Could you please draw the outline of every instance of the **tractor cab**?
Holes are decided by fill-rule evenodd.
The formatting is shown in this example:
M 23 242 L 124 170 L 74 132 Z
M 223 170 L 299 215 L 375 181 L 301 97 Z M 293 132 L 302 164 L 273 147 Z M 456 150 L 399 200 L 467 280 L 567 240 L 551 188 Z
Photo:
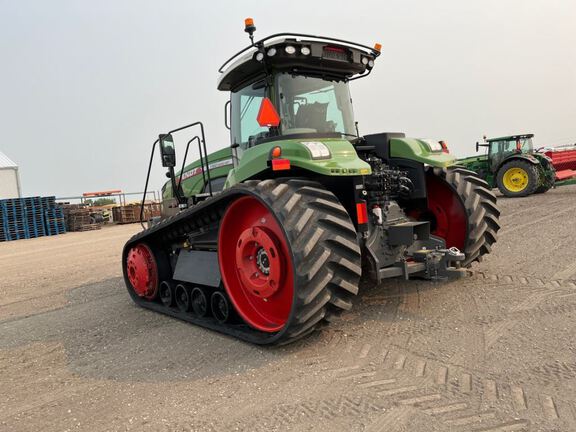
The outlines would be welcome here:
M 535 136 L 532 134 L 524 134 L 495 138 L 485 139 L 483 144 L 477 143 L 477 150 L 482 146 L 489 148 L 487 154 L 491 170 L 497 170 L 501 163 L 510 157 L 521 154 L 533 154 L 534 151 L 532 138 Z
M 380 51 L 378 44 L 373 48 L 347 41 L 319 36 L 290 33 L 275 34 L 254 43 L 252 38 L 255 28 L 252 21 L 246 20 L 246 30 L 250 35 L 253 44 L 233 56 L 220 68 L 221 76 L 218 82 L 218 89 L 231 92 L 229 104 L 231 140 L 231 145 L 241 155 L 244 151 L 262 143 L 288 139 L 300 139 L 317 140 L 327 138 L 357 137 L 348 82 L 369 74 Z
M 484 143 L 476 142 L 476 152 L 481 147 L 487 147 L 487 153 L 483 156 L 477 156 L 460 159 L 459 163 L 469 169 L 477 172 L 492 187 L 498 187 L 503 195 L 511 197 L 527 196 L 533 193 L 539 193 L 547 191 L 555 184 L 555 171 L 550 160 L 546 155 L 534 151 L 533 142 L 534 134 L 521 134 L 488 139 L 484 137 Z

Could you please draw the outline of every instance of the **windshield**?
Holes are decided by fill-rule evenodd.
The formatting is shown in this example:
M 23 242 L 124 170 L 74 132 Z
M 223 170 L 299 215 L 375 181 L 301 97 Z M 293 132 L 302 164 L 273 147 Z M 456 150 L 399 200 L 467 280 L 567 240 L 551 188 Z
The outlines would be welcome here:
M 517 152 L 518 148 L 520 148 L 522 153 L 532 153 L 533 147 L 532 138 L 515 138 L 517 139 L 499 141 L 495 141 L 491 143 L 490 152 L 491 154 L 504 153 L 504 154 L 513 153 Z
M 347 83 L 327 81 L 319 78 L 292 75 L 284 73 L 277 76 L 277 81 L 279 100 L 279 112 L 281 119 L 281 135 L 286 135 L 308 133 L 338 133 L 355 135 L 352 103 Z

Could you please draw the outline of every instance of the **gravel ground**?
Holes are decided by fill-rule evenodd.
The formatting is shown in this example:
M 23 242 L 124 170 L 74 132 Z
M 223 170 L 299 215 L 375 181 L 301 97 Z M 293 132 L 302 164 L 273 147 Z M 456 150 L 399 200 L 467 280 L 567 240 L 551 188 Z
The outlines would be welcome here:
M 123 242 L 140 228 L 136 225 L 116 226 L 97 231 L 0 244 L 0 431 L 132 430 L 193 431 L 512 431 L 576 431 L 576 254 L 576 185 L 521 199 L 500 199 L 503 228 L 493 254 L 476 267 L 473 278 L 447 283 L 391 281 L 379 287 L 365 289 L 351 312 L 325 330 L 288 347 L 263 349 L 133 306 L 121 279 L 120 254 Z

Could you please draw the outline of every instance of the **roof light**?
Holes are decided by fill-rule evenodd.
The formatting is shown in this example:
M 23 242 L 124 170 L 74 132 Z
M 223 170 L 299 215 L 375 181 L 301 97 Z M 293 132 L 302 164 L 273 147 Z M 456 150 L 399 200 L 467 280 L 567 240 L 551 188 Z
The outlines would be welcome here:
M 303 145 L 307 147 L 311 155 L 312 159 L 327 159 L 331 157 L 331 154 L 328 148 L 324 143 L 320 142 L 302 142 Z
M 381 52 L 382 45 L 379 43 L 375 43 L 374 48 L 375 51 L 380 52 Z
M 275 55 L 277 51 L 276 48 L 273 47 L 269 49 L 268 48 L 267 55 L 271 57 Z
M 296 50 L 296 48 L 295 47 L 291 45 L 287 45 L 285 48 L 285 52 L 288 54 L 295 54 Z
M 245 30 L 243 31 L 247 32 L 252 38 L 253 33 L 255 32 L 256 28 L 254 25 L 254 20 L 250 17 L 245 19 Z
M 303 46 L 301 49 L 301 54 L 305 55 L 309 55 L 311 52 L 310 48 L 306 46 Z

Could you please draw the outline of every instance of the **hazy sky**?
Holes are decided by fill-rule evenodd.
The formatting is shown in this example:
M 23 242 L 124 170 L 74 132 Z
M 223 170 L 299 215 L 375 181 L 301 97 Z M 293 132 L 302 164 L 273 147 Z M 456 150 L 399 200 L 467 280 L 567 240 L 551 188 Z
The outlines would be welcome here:
M 361 133 L 401 131 L 411 136 L 445 139 L 459 157 L 474 152 L 473 144 L 483 135 L 535 132 L 538 145 L 576 142 L 576 0 L 489 0 L 299 1 L 163 1 L 0 0 L 0 149 L 20 165 L 23 194 L 68 196 L 90 191 L 112 189 L 140 191 L 143 187 L 151 145 L 158 133 L 198 120 L 205 122 L 209 151 L 228 145 L 228 132 L 223 125 L 223 107 L 228 94 L 216 91 L 217 69 L 224 60 L 248 43 L 242 20 L 249 15 L 255 19 L 258 37 L 282 31 L 313 33 L 348 39 L 369 45 L 379 41 L 384 47 L 371 77 L 351 83 L 355 110 Z M 151 185 L 159 189 L 165 178 L 157 162 Z

